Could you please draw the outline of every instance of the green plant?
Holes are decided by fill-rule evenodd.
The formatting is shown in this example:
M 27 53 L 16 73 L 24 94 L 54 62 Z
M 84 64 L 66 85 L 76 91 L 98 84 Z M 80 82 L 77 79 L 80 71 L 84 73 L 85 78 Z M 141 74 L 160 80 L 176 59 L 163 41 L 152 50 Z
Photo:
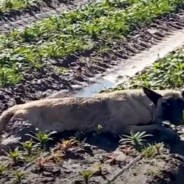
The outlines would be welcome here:
M 152 157 L 156 154 L 159 154 L 160 153 L 160 149 L 164 147 L 164 144 L 162 143 L 157 143 L 155 144 L 148 144 L 148 146 L 147 146 L 144 148 L 143 148 L 141 152 L 144 157 L 148 158 Z
M 21 157 L 20 153 L 18 149 L 18 146 L 13 152 L 10 148 L 9 152 L 6 152 L 5 150 L 6 155 L 11 158 L 14 164 L 16 164 Z
M 21 72 L 17 72 L 16 70 L 9 71 L 10 68 L 18 60 L 21 64 L 20 70 L 24 70 L 27 66 L 37 68 L 42 67 L 43 61 L 61 58 L 67 58 L 68 55 L 72 55 L 78 52 L 81 53 L 81 52 L 93 49 L 97 49 L 101 52 L 109 52 L 109 43 L 115 43 L 117 44 L 122 42 L 132 29 L 132 27 L 147 24 L 157 17 L 159 17 L 175 10 L 183 3 L 182 0 L 175 0 L 171 1 L 165 0 L 159 0 L 141 1 L 137 0 L 125 1 L 118 0 L 111 2 L 112 1 L 103 0 L 102 2 L 94 3 L 76 10 L 71 11 L 60 15 L 61 16 L 52 16 L 37 22 L 28 28 L 26 28 L 19 30 L 15 30 L 9 33 L 0 35 L 0 48 L 2 52 L 0 56 L 0 61 L 4 67 L 1 77 L 1 86 L 3 86 L 16 83 L 22 79 Z M 176 64 L 175 70 L 171 68 L 173 75 L 167 78 L 173 82 L 177 81 L 178 85 L 182 85 L 182 80 L 179 78 L 182 66 L 180 62 L 180 66 Z M 149 80 L 151 76 L 145 77 L 149 79 L 144 79 L 145 86 L 153 84 Z M 55 72 L 59 73 L 64 71 L 67 69 L 63 68 Z M 165 73 L 161 71 L 168 66 L 163 64 L 164 67 L 161 67 L 160 72 Z M 28 4 L 29 0 L 25 0 L 24 4 Z M 13 4 L 18 0 L 11 0 Z M 10 66 L 10 67 L 4 66 L 5 64 Z M 172 85 L 168 83 L 167 85 Z
M 148 67 L 144 70 L 130 79 L 127 83 L 121 84 L 117 87 L 118 90 L 125 89 L 134 89 L 142 87 L 140 86 L 145 86 L 150 88 L 153 89 L 161 89 L 159 90 L 168 89 L 175 89 L 182 88 L 184 83 L 183 84 L 184 78 L 184 65 L 183 61 L 184 57 L 184 48 L 180 48 L 174 52 L 169 54 L 165 57 L 156 61 L 151 67 Z
M 20 171 L 17 171 L 17 170 L 13 172 L 14 178 L 15 176 L 14 184 L 21 184 L 22 183 L 22 179 L 25 177 L 25 173 L 24 173 Z
M 151 134 L 146 134 L 146 132 L 145 131 L 141 132 L 134 133 L 133 131 L 130 131 L 130 135 L 124 135 L 119 137 L 121 138 L 120 143 L 122 143 L 129 144 L 136 148 L 138 150 L 140 150 L 140 146 L 142 146 L 145 141 L 146 143 L 146 140 L 144 138 L 152 136 Z
M 94 165 L 94 166 L 97 170 L 93 173 L 97 173 L 102 176 L 102 165 L 100 164 Z
M 95 173 L 89 170 L 84 170 L 86 171 L 83 171 L 80 173 L 84 180 L 85 184 L 88 184 L 89 182 L 89 180 L 93 175 Z
M 40 147 L 45 148 L 46 143 L 51 140 L 53 140 L 53 138 L 51 138 L 52 135 L 56 133 L 56 131 L 53 131 L 49 133 L 46 132 L 48 131 L 40 132 L 42 131 L 38 131 L 38 132 L 34 134 L 36 135 L 27 134 L 25 134 L 36 140 L 37 142 L 38 140 L 38 144 L 36 145 L 42 146 Z
M 5 169 L 4 165 L 0 164 L 0 175 L 2 175 L 4 173 Z
M 21 143 L 21 144 L 25 150 L 26 150 L 28 155 L 30 156 L 32 154 L 33 142 L 32 140 L 28 141 L 25 141 L 27 142 Z

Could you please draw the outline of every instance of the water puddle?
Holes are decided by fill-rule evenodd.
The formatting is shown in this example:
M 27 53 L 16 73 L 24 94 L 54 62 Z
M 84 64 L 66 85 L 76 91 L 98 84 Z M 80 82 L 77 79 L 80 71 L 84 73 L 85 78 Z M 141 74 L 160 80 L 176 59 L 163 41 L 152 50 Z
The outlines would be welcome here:
M 157 60 L 164 57 L 170 52 L 171 52 L 184 45 L 184 29 L 182 30 L 176 31 L 156 45 L 154 45 L 149 49 L 138 54 L 125 61 L 124 60 L 120 60 L 119 65 L 107 70 L 103 75 L 101 78 L 97 78 L 95 83 L 92 84 L 87 86 L 80 90 L 75 92 L 75 94 L 71 96 L 82 97 L 88 97 L 93 96 L 94 93 L 98 93 L 102 90 L 114 87 L 121 83 L 122 83 L 129 79 L 126 77 L 133 77 L 136 73 L 141 71 L 146 67 L 151 65 Z M 60 96 L 58 95 L 62 92 L 57 92 L 51 95 L 53 97 Z

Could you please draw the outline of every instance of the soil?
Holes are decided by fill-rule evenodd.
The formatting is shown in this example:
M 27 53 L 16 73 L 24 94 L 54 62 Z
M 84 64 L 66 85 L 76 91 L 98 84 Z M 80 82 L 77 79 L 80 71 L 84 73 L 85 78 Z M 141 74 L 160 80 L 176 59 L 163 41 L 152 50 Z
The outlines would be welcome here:
M 80 1 L 72 0 L 68 1 L 62 0 L 52 0 L 50 1 L 42 1 L 38 2 L 34 5 L 28 7 L 24 9 L 18 10 L 13 10 L 6 12 L 0 14 L 0 33 L 5 33 L 11 31 L 15 29 L 19 29 L 19 28 L 28 26 L 38 20 L 39 20 L 55 15 L 60 15 L 63 11 L 67 11 L 76 9 L 80 7 L 81 5 L 85 5 L 93 1 L 84 0 Z
M 6 168 L 1 175 L 0 180 L 0 184 L 5 182 L 9 184 L 14 182 L 16 183 L 17 178 L 14 173 L 15 170 L 25 173 L 23 178 L 22 178 L 20 183 L 24 184 L 31 183 L 50 183 L 54 184 L 58 183 L 81 184 L 85 184 L 84 179 L 80 172 L 86 171 L 90 171 L 94 173 L 92 177 L 89 179 L 89 183 L 94 184 L 108 184 L 109 181 L 119 184 L 126 184 L 124 183 L 137 184 L 139 183 L 144 184 L 182 184 L 183 180 L 182 173 L 184 170 L 183 166 L 184 158 L 176 149 L 169 149 L 166 147 L 162 147 L 148 158 L 140 156 L 140 153 L 134 148 L 129 145 L 124 144 L 122 145 L 118 144 L 117 140 L 114 140 L 106 135 L 98 134 L 91 135 L 85 135 L 86 141 L 79 141 L 74 142 L 65 151 L 61 146 L 56 149 L 55 145 L 55 141 L 48 143 L 45 151 L 41 151 L 40 147 L 37 151 L 32 151 L 31 156 L 27 156 L 27 152 L 20 149 L 21 158 L 15 162 L 5 154 L 0 157 L 1 162 Z M 71 140 L 69 134 L 63 134 L 59 137 Z M 37 158 L 45 159 L 41 168 L 38 164 L 40 163 Z M 184 148 L 184 142 L 181 141 L 177 148 L 180 147 L 180 150 Z M 49 147 L 51 151 L 47 151 Z M 121 175 L 117 174 L 121 172 Z M 99 168 L 100 165 L 101 171 Z
M 123 59 L 124 61 L 134 55 L 144 50 L 149 48 L 170 34 L 175 30 L 184 28 L 184 9 L 179 9 L 176 13 L 168 14 L 163 17 L 157 18 L 149 25 L 141 25 L 138 27 L 133 27 L 126 41 L 118 41 L 108 46 L 112 49 L 107 52 L 100 52 L 96 49 L 69 56 L 56 61 L 52 61 L 45 67 L 36 71 L 32 69 L 23 72 L 25 80 L 14 86 L 3 88 L 0 91 L 0 112 L 16 104 L 21 104 L 31 100 L 35 100 L 46 97 L 56 91 L 65 90 L 76 90 L 82 88 L 84 84 L 89 84 L 97 74 L 102 74 L 106 69 L 118 64 L 118 59 Z M 19 160 L 16 164 L 12 164 L 12 160 L 8 157 L 3 155 L 0 156 L 1 163 L 7 168 L 0 176 L 0 183 L 12 183 L 16 178 L 13 174 L 12 169 L 19 170 L 25 172 L 25 176 L 20 183 L 66 183 L 79 184 L 84 182 L 80 172 L 86 170 L 97 170 L 93 166 L 96 164 L 102 164 L 102 173 L 99 171 L 90 179 L 91 183 L 107 183 L 107 179 L 112 178 L 115 174 L 128 166 L 134 158 L 139 158 L 140 154 L 133 148 L 127 146 L 121 147 L 118 142 L 107 135 L 92 135 L 88 136 L 86 142 L 79 146 L 72 146 L 65 154 L 60 150 L 56 153 L 60 160 L 53 161 L 54 157 L 50 158 L 50 160 L 43 164 L 43 168 L 39 170 L 35 157 L 30 161 L 31 158 L 26 157 L 26 160 Z M 167 183 L 174 184 L 179 184 L 183 183 L 183 178 L 182 173 L 184 170 L 183 166 L 184 160 L 184 142 L 182 141 L 176 145 L 171 147 L 171 149 L 165 148 L 152 158 L 140 158 L 133 164 L 131 168 L 125 169 L 124 173 L 116 179 L 115 183 L 127 183 L 134 184 L 138 183 L 145 184 L 163 184 Z M 59 66 L 68 68 L 68 73 L 59 75 L 54 72 L 54 68 Z M 9 30 L 12 28 L 2 23 L 1 30 Z M 14 25 L 17 28 L 25 25 L 25 23 L 17 24 L 16 18 Z M 47 157 L 52 154 L 47 151 L 41 152 Z M 55 143 L 49 143 L 48 147 L 51 148 Z M 28 13 L 21 21 L 27 19 Z M 42 155 L 40 151 L 37 157 Z M 63 136 L 59 135 L 61 139 Z M 99 45 L 101 44 L 99 40 Z

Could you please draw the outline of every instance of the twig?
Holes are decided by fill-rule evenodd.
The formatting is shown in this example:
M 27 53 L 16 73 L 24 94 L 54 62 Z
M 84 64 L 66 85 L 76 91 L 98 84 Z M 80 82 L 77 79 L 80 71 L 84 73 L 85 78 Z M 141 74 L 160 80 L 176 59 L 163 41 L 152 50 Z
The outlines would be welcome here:
M 105 183 L 103 184 L 110 184 L 108 183 L 112 182 L 117 179 L 117 177 L 121 175 L 122 174 L 132 166 L 140 160 L 141 160 L 142 156 L 142 154 L 140 155 L 135 158 L 127 165 L 115 175 L 111 178 L 106 180 L 109 180 Z

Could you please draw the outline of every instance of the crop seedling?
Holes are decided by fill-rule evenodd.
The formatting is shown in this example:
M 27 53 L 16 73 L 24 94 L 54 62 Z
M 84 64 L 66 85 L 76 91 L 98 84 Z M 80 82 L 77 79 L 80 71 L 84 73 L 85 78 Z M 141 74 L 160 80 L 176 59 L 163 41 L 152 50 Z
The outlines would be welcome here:
M 63 162 L 63 157 L 62 159 L 63 155 L 60 153 L 55 152 L 57 153 L 55 153 L 52 149 L 51 154 L 51 155 L 47 157 L 49 161 L 50 160 L 51 160 L 56 164 L 57 164 L 61 165 Z
M 18 146 L 13 152 L 10 148 L 9 152 L 6 152 L 5 150 L 6 155 L 11 158 L 14 164 L 16 164 L 20 158 L 21 158 L 20 153 L 18 150 Z
M 94 171 L 94 173 L 102 176 L 103 175 L 102 172 L 102 165 L 100 164 L 98 164 L 93 166 L 97 169 L 95 173 Z
M 21 143 L 23 147 L 27 152 L 28 155 L 30 156 L 32 153 L 33 145 L 33 141 L 31 140 L 29 141 L 27 141 L 23 143 Z
M 55 151 L 56 150 L 62 150 L 62 152 L 66 153 L 67 151 L 68 153 L 69 149 L 75 145 L 77 145 L 75 144 L 79 142 L 74 139 L 70 139 L 68 140 L 62 140 L 62 142 L 61 143 L 57 143 L 57 145 L 55 146 L 53 150 Z
M 124 135 L 119 137 L 121 138 L 120 143 L 122 143 L 129 144 L 133 146 L 136 150 L 140 150 L 140 148 L 146 140 L 144 138 L 151 136 L 153 135 L 149 134 L 145 134 L 147 133 L 145 131 L 141 132 L 133 133 L 133 131 L 130 131 L 130 135 Z
M 5 168 L 3 164 L 0 164 L 0 176 L 3 175 L 3 174 L 5 170 Z
M 47 158 L 39 157 L 41 158 L 37 158 L 36 163 L 37 168 L 38 166 L 39 172 L 43 171 L 44 167 L 44 164 L 48 162 L 50 160 Z
M 14 183 L 15 184 L 21 184 L 22 183 L 22 179 L 25 177 L 25 173 L 24 173 L 20 171 L 14 171 L 13 174 L 15 178 Z
M 93 135 L 95 135 L 93 136 L 101 134 L 103 127 L 101 125 L 97 125 L 96 129 L 96 133 L 95 131 Z
M 86 171 L 83 171 L 80 173 L 84 180 L 85 184 L 89 184 L 89 180 L 93 175 L 95 173 L 89 170 L 84 170 Z
M 149 158 L 154 156 L 155 155 L 160 153 L 160 149 L 164 147 L 164 144 L 162 143 L 157 143 L 155 144 L 151 145 L 153 144 L 148 144 L 148 146 L 147 146 L 144 148 L 143 148 L 141 152 L 144 157 Z
M 41 146 L 41 148 L 45 148 L 47 142 L 51 140 L 53 140 L 53 138 L 51 138 L 52 135 L 56 133 L 56 131 L 53 131 L 47 134 L 46 132 L 48 131 L 43 132 L 39 131 L 36 133 L 34 134 L 36 135 L 25 134 L 36 140 L 37 142 L 38 140 L 37 146 Z

